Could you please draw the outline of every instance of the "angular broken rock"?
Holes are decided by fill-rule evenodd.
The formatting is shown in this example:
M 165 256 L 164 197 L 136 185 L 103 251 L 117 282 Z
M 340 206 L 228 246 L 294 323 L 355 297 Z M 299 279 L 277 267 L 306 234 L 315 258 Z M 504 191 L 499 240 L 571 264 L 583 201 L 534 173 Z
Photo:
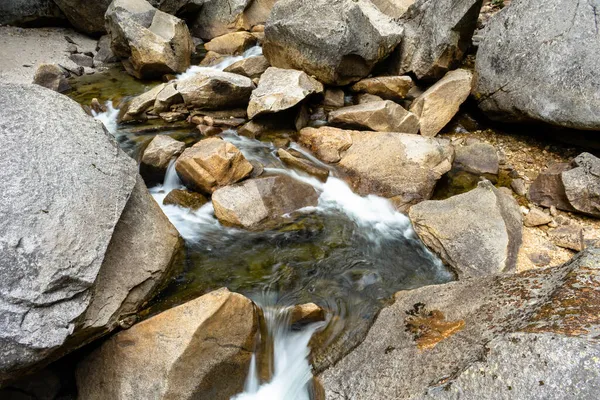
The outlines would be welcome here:
M 67 80 L 65 72 L 61 67 L 56 64 L 41 64 L 36 71 L 34 76 L 33 83 L 52 90 L 61 93 L 65 92 L 71 89 L 70 85 Z
M 256 44 L 256 38 L 251 33 L 242 31 L 243 32 L 235 32 L 226 34 L 215 38 L 204 45 L 206 50 L 215 52 L 224 55 L 238 55 Z
M 572 223 L 568 225 L 563 225 L 549 231 L 548 235 L 550 240 L 557 246 L 577 251 L 581 251 L 584 249 L 583 230 L 580 225 Z
M 176 140 L 166 135 L 161 135 L 159 134 L 154 137 L 144 151 L 141 162 L 147 166 L 160 170 L 166 171 L 169 164 L 172 159 L 180 155 L 185 150 L 185 143 Z
M 373 4 L 382 12 L 387 15 L 393 18 L 398 18 L 405 14 L 408 9 L 416 0 L 372 0 Z
M 212 198 L 215 215 L 222 224 L 238 226 L 248 229 L 259 229 L 264 226 L 270 226 L 277 223 L 287 214 L 308 206 L 316 206 L 319 197 L 314 188 L 310 185 L 285 175 L 276 175 L 262 178 L 249 179 L 239 184 L 224 187 L 214 192 Z
M 176 171 L 183 181 L 188 185 L 209 194 L 216 190 L 217 188 L 237 182 L 250 174 L 253 168 L 240 151 L 232 144 L 221 139 L 215 137 L 202 140 L 184 151 L 182 155 L 176 160 Z
M 459 69 L 447 73 L 443 78 L 432 86 L 415 100 L 411 105 L 409 110 L 417 116 L 420 120 L 420 131 L 422 136 L 435 136 L 448 124 L 458 111 L 460 106 L 468 97 L 470 93 L 473 76 L 471 72 L 463 69 Z
M 300 131 L 299 142 L 307 147 L 322 161 L 330 163 L 335 163 L 340 161 L 342 153 L 352 145 L 352 140 L 351 131 L 344 130 L 330 127 L 323 127 L 319 128 L 305 128 Z
M 524 216 L 523 221 L 525 226 L 530 227 L 545 225 L 552 221 L 552 217 L 541 210 L 537 208 L 531 208 L 528 213 Z
M 567 171 L 562 172 L 561 177 L 567 199 L 570 204 L 576 211 L 596 217 L 600 217 L 600 159 L 589 153 L 582 153 L 575 158 L 571 164 L 573 168 Z
M 453 165 L 453 168 L 463 171 L 469 172 L 473 174 L 485 174 L 498 175 L 499 169 L 499 158 L 495 147 L 487 143 L 479 142 L 464 146 L 459 146 L 455 148 L 455 157 Z
M 329 175 L 329 170 L 324 168 L 319 167 L 315 165 L 310 161 L 303 158 L 298 157 L 281 148 L 276 151 L 278 156 L 283 162 L 283 163 L 293 168 L 297 168 L 309 174 L 314 176 L 323 181 L 326 181 Z
M 219 110 L 246 106 L 255 87 L 250 78 L 244 76 L 226 72 L 219 71 L 215 69 L 208 69 L 197 73 L 192 77 L 178 81 L 177 88 L 187 106 L 208 110 Z
M 522 218 L 517 202 L 511 197 L 498 190 L 488 181 L 481 181 L 477 188 L 463 194 L 437 201 L 425 201 L 412 207 L 408 213 L 416 232 L 423 242 L 461 277 L 482 276 L 515 271 L 517 256 L 522 240 Z
M 548 167 L 540 173 L 530 187 L 529 192 L 529 198 L 534 203 L 546 207 L 554 206 L 561 210 L 570 211 L 574 211 L 574 209 L 570 204 L 565 192 L 565 188 L 562 181 L 562 173 L 570 168 L 568 163 L 551 163 Z
M 313 94 L 322 93 L 324 89 L 322 84 L 302 71 L 269 67 L 262 75 L 258 86 L 252 93 L 248 107 L 248 118 L 253 118 L 260 115 L 270 113 L 274 113 L 288 109 L 299 103 L 308 96 Z
M 353 92 L 366 93 L 378 96 L 384 99 L 397 101 L 405 99 L 411 88 L 415 85 L 409 76 L 379 76 L 381 77 L 367 78 L 362 80 L 349 87 Z
M 257 56 L 246 58 L 236 62 L 223 70 L 226 72 L 230 72 L 248 77 L 252 79 L 256 78 L 260 78 L 264 72 L 268 69 L 270 65 L 265 57 L 261 55 Z
M 137 119 L 144 119 L 143 113 L 155 104 L 157 97 L 165 87 L 167 85 L 163 83 L 146 92 L 139 95 L 132 99 L 127 106 L 125 114 L 121 117 L 121 121 L 125 121 L 124 122 Z
M 208 202 L 208 199 L 203 195 L 199 193 L 188 191 L 190 190 L 174 189 L 169 192 L 163 201 L 163 205 L 173 205 L 194 210 L 198 209 Z
M 328 88 L 325 92 L 324 96 L 323 105 L 327 107 L 331 107 L 338 108 L 345 106 L 345 94 L 342 89 L 338 89 Z
M 341 108 L 330 113 L 328 119 L 331 124 L 336 125 L 345 126 L 351 128 L 360 128 L 370 130 L 386 132 L 397 132 L 417 134 L 419 130 L 419 119 L 412 113 L 392 101 L 386 100 L 384 101 L 372 102 Z
M 169 82 L 157 95 L 154 104 L 154 113 L 160 113 L 169 111 L 171 106 L 177 104 L 183 103 L 183 98 L 177 89 L 177 82 Z
M 259 318 L 251 300 L 225 289 L 219 289 L 182 305 L 165 311 L 113 336 L 84 358 L 77 367 L 76 374 L 78 397 L 83 400 L 94 400 L 107 399 L 122 400 L 138 398 L 142 399 L 164 399 L 173 398 L 191 400 L 208 396 L 212 399 L 225 400 L 242 391 L 253 353 Z

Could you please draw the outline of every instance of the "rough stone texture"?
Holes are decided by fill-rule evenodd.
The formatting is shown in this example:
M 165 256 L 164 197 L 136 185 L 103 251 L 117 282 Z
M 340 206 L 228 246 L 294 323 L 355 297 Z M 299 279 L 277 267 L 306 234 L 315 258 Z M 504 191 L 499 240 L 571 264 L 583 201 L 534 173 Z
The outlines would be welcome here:
M 274 113 L 288 109 L 298 104 L 308 96 L 312 94 L 322 93 L 324 89 L 322 84 L 302 71 L 269 67 L 261 77 L 260 81 L 257 88 L 252 93 L 248 107 L 248 117 L 251 119 L 260 115 Z
M 480 399 L 497 398 L 542 399 L 585 398 L 597 398 L 600 394 L 600 387 L 594 383 L 600 380 L 597 336 L 600 331 L 600 249 L 593 248 L 563 266 L 525 272 L 520 274 L 477 278 L 397 293 L 395 304 L 382 310 L 364 342 L 338 363 L 320 376 L 328 400 L 344 399 L 369 400 L 411 398 L 431 398 Z
M 567 199 L 572 207 L 579 212 L 596 217 L 600 217 L 600 159 L 589 153 L 582 153 L 575 158 L 571 164 L 574 168 L 567 171 L 562 172 L 561 177 Z
M 177 104 L 183 103 L 183 98 L 177 89 L 177 82 L 169 82 L 156 96 L 154 104 L 154 113 L 160 113 L 169 111 L 171 106 Z
M 367 78 L 360 81 L 351 86 L 350 89 L 355 92 L 362 93 L 367 93 L 378 96 L 385 99 L 399 101 L 405 99 L 409 91 L 415 85 L 409 76 L 380 76 L 382 77 Z
M 245 29 L 243 18 L 243 13 L 246 8 L 253 0 L 230 0 L 226 1 L 218 0 L 207 0 L 196 18 L 191 25 L 191 29 L 193 34 L 205 40 L 210 40 L 216 37 L 232 32 Z
M 488 174 L 497 175 L 499 170 L 499 158 L 495 147 L 487 143 L 480 142 L 464 146 L 455 147 L 455 157 L 453 165 L 453 168 L 469 172 L 475 174 Z
M 404 36 L 402 42 L 392 57 L 392 72 L 401 75 L 412 72 L 419 79 L 439 79 L 449 70 L 455 67 L 462 59 L 471 42 L 471 38 L 476 26 L 483 0 L 417 0 L 401 18 L 400 23 L 404 29 Z
M 258 317 L 254 304 L 248 299 L 223 288 L 157 315 L 113 336 L 83 360 L 78 366 L 76 374 L 79 400 L 108 399 L 190 399 L 206 398 L 224 400 L 241 391 L 248 371 L 258 328 Z
M 471 72 L 463 69 L 448 72 L 443 78 L 414 100 L 410 107 L 410 111 L 419 117 L 421 126 L 420 132 L 424 136 L 434 136 L 438 134 L 454 116 L 458 111 L 461 104 L 467 99 L 470 94 L 473 76 Z
M 300 143 L 306 146 L 322 161 L 330 163 L 335 163 L 340 161 L 342 152 L 348 149 L 352 144 L 352 136 L 350 131 L 329 127 L 323 127 L 319 128 L 305 128 L 301 130 L 299 139 Z
M 278 175 L 248 180 L 242 183 L 221 188 L 213 193 L 212 200 L 216 216 L 222 224 L 238 226 L 248 229 L 259 229 L 263 226 L 267 226 L 280 219 L 286 214 L 308 206 L 316 206 L 318 199 L 318 195 L 314 188 L 310 185 L 285 175 Z
M 545 213 L 541 210 L 537 208 L 533 208 L 524 216 L 523 221 L 525 226 L 530 227 L 545 225 L 552 221 L 552 217 L 548 214 Z
M 328 119 L 331 124 L 353 128 L 387 132 L 399 132 L 415 134 L 419 133 L 419 119 L 413 114 L 392 101 L 387 100 L 383 101 L 372 102 L 341 108 L 330 113 Z
M 555 229 L 549 231 L 548 234 L 550 241 L 556 245 L 565 248 L 577 251 L 581 251 L 585 248 L 583 234 L 583 230 L 581 226 L 576 224 L 570 224 L 566 225 L 560 226 Z
M 205 44 L 205 49 L 208 51 L 212 51 L 224 55 L 237 55 L 243 53 L 243 52 L 256 44 L 256 39 L 250 32 L 233 32 L 215 38 Z
M 330 88 L 326 90 L 325 89 L 323 104 L 326 107 L 330 107 L 337 108 L 345 106 L 345 92 L 341 89 L 336 89 Z
M 161 135 L 159 134 L 154 137 L 144 151 L 141 162 L 146 165 L 157 169 L 166 171 L 171 159 L 180 155 L 185 150 L 185 143 L 176 140 L 166 135 Z
M 561 176 L 562 173 L 570 168 L 568 163 L 552 163 L 543 171 L 537 177 L 530 187 L 529 194 L 529 198 L 534 203 L 546 207 L 554 206 L 565 211 L 574 211 L 574 209 L 570 204 L 566 196 L 564 187 Z
M 51 25 L 60 23 L 65 21 L 65 16 L 58 7 L 53 0 L 5 0 L 0 3 L 0 25 L 31 26 Z
M 237 182 L 250 174 L 253 168 L 240 151 L 234 145 L 219 138 L 209 138 L 200 141 L 190 148 L 186 149 L 176 162 L 176 170 L 178 174 L 185 183 L 206 193 L 211 193 L 220 187 Z
M 454 154 L 453 148 L 448 141 L 444 139 L 426 138 L 419 135 L 400 133 L 349 131 L 352 138 L 352 145 L 342 156 L 339 166 L 347 174 L 353 188 L 360 195 L 374 194 L 390 199 L 399 210 L 406 211 L 409 206 L 431 198 L 435 185 L 442 175 L 450 170 Z
M 224 71 L 241 75 L 251 78 L 251 79 L 258 78 L 271 66 L 264 56 L 261 55 L 259 56 L 250 57 L 236 62 L 228 67 L 224 69 Z
M 363 104 L 376 101 L 380 101 L 384 100 L 381 97 L 374 95 L 366 93 L 361 93 L 356 96 L 357 105 L 358 104 Z
M 323 181 L 326 181 L 329 175 L 329 170 L 315 165 L 315 164 L 308 160 L 304 158 L 298 157 L 292 154 L 284 149 L 281 148 L 277 150 L 277 154 L 281 161 L 290 167 L 298 169 L 316 177 Z
M 164 205 L 174 205 L 185 208 L 189 208 L 193 210 L 197 210 L 198 209 L 208 202 L 208 199 L 200 193 L 192 192 L 187 190 L 175 189 L 170 191 L 164 199 L 163 202 Z
M 250 97 L 255 87 L 250 78 L 244 76 L 216 70 L 207 70 L 196 73 L 193 77 L 178 82 L 177 89 L 182 96 L 186 105 L 202 109 L 217 110 L 240 107 L 245 107 L 248 103 Z
M 387 15 L 393 18 L 398 18 L 402 16 L 415 1 L 416 0 L 371 0 L 374 5 L 382 12 Z
M 97 42 L 96 50 L 97 52 L 94 56 L 93 62 L 95 66 L 101 66 L 105 64 L 109 64 L 119 62 L 118 58 L 114 54 L 111 47 L 111 40 L 109 35 L 103 35 Z
M 91 293 L 114 230 L 135 184 L 137 169 L 134 161 L 121 151 L 99 122 L 86 115 L 78 104 L 64 96 L 36 85 L 0 84 L 0 131 L 5 143 L 1 146 L 0 169 L 3 173 L 0 214 L 0 339 L 0 382 L 15 373 L 49 357 L 65 343 L 76 327 L 74 321 L 83 316 L 91 301 Z
M 474 91 L 480 107 L 491 118 L 511 122 L 531 120 L 577 129 L 600 130 L 600 81 L 597 74 L 600 57 L 600 43 L 598 39 L 598 10 L 600 6 L 596 0 L 582 1 L 532 0 L 514 2 L 490 21 L 485 30 L 477 53 L 476 68 L 477 79 Z
M 41 64 L 36 71 L 34 76 L 33 83 L 44 87 L 60 93 L 70 90 L 71 88 L 66 77 L 65 71 L 59 66 L 55 64 Z
M 128 121 L 137 119 L 144 118 L 143 113 L 148 110 L 151 106 L 155 104 L 157 97 L 161 91 L 165 88 L 166 84 L 159 84 L 150 90 L 139 95 L 133 98 L 129 103 L 127 107 L 126 111 L 121 118 L 122 121 Z
M 324 83 L 332 85 L 345 85 L 356 81 L 367 76 L 375 65 L 391 53 L 402 39 L 402 28 L 381 12 L 371 3 L 365 0 L 279 0 L 275 5 L 265 27 L 265 40 L 263 46 L 264 54 L 274 67 L 300 69 Z
M 272 8 L 278 0 L 252 0 L 248 6 L 244 11 L 242 18 L 244 29 L 249 30 L 252 28 L 252 33 L 260 33 L 264 32 L 264 25 L 270 15 Z
M 114 0 L 110 5 L 106 13 L 106 27 L 111 39 L 111 47 L 116 55 L 127 60 L 124 64 L 129 73 L 140 79 L 160 78 L 165 74 L 182 73 L 190 66 L 191 54 L 194 48 L 193 40 L 184 21 L 154 8 L 144 0 Z
M 522 241 L 522 219 L 518 205 L 512 197 L 501 192 L 488 181 L 481 181 L 477 188 L 463 194 L 444 200 L 423 202 L 412 207 L 408 213 L 416 232 L 426 245 L 457 273 L 459 278 L 475 276 L 481 276 L 515 271 L 518 252 Z
M 78 30 L 91 35 L 99 35 L 105 33 L 104 16 L 112 0 L 53 0 L 64 13 L 71 24 Z

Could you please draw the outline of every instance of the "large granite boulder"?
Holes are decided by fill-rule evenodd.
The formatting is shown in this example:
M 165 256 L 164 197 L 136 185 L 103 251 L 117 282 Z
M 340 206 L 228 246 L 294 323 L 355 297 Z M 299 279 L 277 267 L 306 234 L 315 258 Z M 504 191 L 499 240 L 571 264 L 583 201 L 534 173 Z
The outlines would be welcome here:
M 518 252 L 522 241 L 522 219 L 518 204 L 512 197 L 495 188 L 489 181 L 481 181 L 477 188 L 445 200 L 425 201 L 410 208 L 409 215 L 417 234 L 425 244 L 456 272 L 459 277 L 481 276 L 515 271 Z
M 594 247 L 563 266 L 534 270 L 519 274 L 479 278 L 396 293 L 394 304 L 382 310 L 363 343 L 319 377 L 325 389 L 327 399 L 379 400 L 404 398 L 435 399 L 489 399 L 496 398 L 533 399 L 596 398 L 600 397 L 600 369 L 598 331 L 600 327 L 600 250 Z
M 288 109 L 298 104 L 311 94 L 323 93 L 324 88 L 322 84 L 302 71 L 270 67 L 265 71 L 260 80 L 258 86 L 252 93 L 248 107 L 248 116 L 250 119 L 263 114 L 274 113 Z
M 160 78 L 165 74 L 183 73 L 190 65 L 194 44 L 185 21 L 164 12 L 158 10 L 144 0 L 115 0 L 110 4 L 105 16 L 107 30 L 111 38 L 111 46 L 115 54 L 124 60 L 124 65 L 129 73 L 140 79 Z
M 86 0 L 53 0 L 64 13 L 69 21 L 77 30 L 93 35 L 100 35 L 106 32 L 104 21 L 104 16 L 112 0 L 96 0 L 92 1 Z
M 381 101 L 375 101 L 341 108 L 329 113 L 328 120 L 333 125 L 344 126 L 352 128 L 388 132 L 399 132 L 415 134 L 419 132 L 419 119 L 413 114 L 394 102 L 386 99 Z
M 0 25 L 33 26 L 38 26 L 59 24 L 65 22 L 65 16 L 53 0 L 12 0 L 0 2 Z
M 194 76 L 179 81 L 176 88 L 183 98 L 185 104 L 191 107 L 211 110 L 232 109 L 238 107 L 246 107 L 249 101 L 251 95 L 255 87 L 250 78 L 232 73 L 211 69 L 207 69 L 196 73 Z
M 481 109 L 491 118 L 508 122 L 529 121 L 540 121 L 559 126 L 589 130 L 600 130 L 600 81 L 597 74 L 600 57 L 600 44 L 598 38 L 598 10 L 600 6 L 597 1 L 577 2 L 531 0 L 514 2 L 490 21 L 485 30 L 477 53 L 475 94 Z
M 79 363 L 76 374 L 79 400 L 107 399 L 122 400 L 138 398 L 142 399 L 194 399 L 205 398 L 225 400 L 242 391 L 249 368 L 259 327 L 257 310 L 252 301 L 238 294 L 232 293 L 225 289 L 220 289 L 157 315 L 113 336 Z
M 0 303 L 0 381 L 15 377 L 76 348 L 86 342 L 115 328 L 123 317 L 134 314 L 169 274 L 180 244 L 179 235 L 153 201 L 141 180 L 136 181 L 137 167 L 135 161 L 122 152 L 100 123 L 87 115 L 77 103 L 53 91 L 34 85 L 1 84 L 0 89 L 0 131 L 6 141 L 0 150 L 0 165 L 4 175 L 1 186 L 2 202 L 0 209 Z
M 399 22 L 404 27 L 404 36 L 402 42 L 392 58 L 392 72 L 400 75 L 412 72 L 418 79 L 439 79 L 449 70 L 457 66 L 460 62 L 471 43 L 471 38 L 476 26 L 483 0 L 417 0 L 401 18 Z
M 265 40 L 263 46 L 264 53 L 272 66 L 303 70 L 323 83 L 334 85 L 345 85 L 366 77 L 377 63 L 391 53 L 401 40 L 402 28 L 381 12 L 371 3 L 365 0 L 279 0 L 275 5 L 265 27 Z
M 285 175 L 277 175 L 247 180 L 239 184 L 229 186 L 219 189 L 213 193 L 212 200 L 216 216 L 221 223 L 251 229 L 272 226 L 282 220 L 283 216 L 305 207 L 317 205 L 318 195 L 314 188 L 310 185 Z

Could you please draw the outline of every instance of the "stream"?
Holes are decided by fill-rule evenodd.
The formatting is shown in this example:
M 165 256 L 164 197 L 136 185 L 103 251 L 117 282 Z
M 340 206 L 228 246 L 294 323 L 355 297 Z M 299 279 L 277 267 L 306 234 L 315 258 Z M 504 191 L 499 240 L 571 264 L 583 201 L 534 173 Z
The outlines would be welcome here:
M 276 155 L 277 148 L 272 142 L 246 138 L 230 128 L 219 136 L 235 145 L 249 161 L 260 162 L 265 168 L 263 175 L 285 174 L 312 185 L 320 195 L 317 206 L 299 210 L 291 216 L 292 221 L 276 229 L 257 232 L 222 226 L 216 219 L 210 202 L 195 211 L 172 205 L 163 205 L 162 201 L 171 190 L 185 187 L 178 178 L 172 159 L 163 183 L 148 189 L 186 242 L 186 255 L 181 271 L 150 305 L 145 314 L 152 315 L 224 286 L 251 298 L 263 309 L 267 333 L 257 343 L 256 349 L 272 348 L 267 357 L 261 357 L 260 350 L 255 354 L 243 392 L 232 399 L 307 400 L 312 398 L 313 372 L 337 360 L 360 342 L 380 309 L 390 302 L 395 292 L 428 285 L 445 283 L 454 279 L 453 275 L 418 239 L 407 217 L 395 210 L 388 200 L 372 195 L 362 197 L 355 194 L 332 166 L 323 164 L 294 141 L 288 146 L 302 153 L 316 164 L 330 169 L 330 177 L 324 182 L 285 166 Z M 95 115 L 115 137 L 125 151 L 137 159 L 155 132 L 117 124 L 118 111 L 109 100 L 107 112 Z M 289 306 L 314 302 L 326 311 L 326 321 L 301 327 L 290 326 Z M 202 138 L 193 126 L 183 126 L 160 132 L 191 145 Z M 242 58 L 261 54 L 260 48 L 251 48 L 243 56 L 227 58 L 213 68 L 223 69 Z M 178 79 L 191 76 L 204 67 L 192 67 Z

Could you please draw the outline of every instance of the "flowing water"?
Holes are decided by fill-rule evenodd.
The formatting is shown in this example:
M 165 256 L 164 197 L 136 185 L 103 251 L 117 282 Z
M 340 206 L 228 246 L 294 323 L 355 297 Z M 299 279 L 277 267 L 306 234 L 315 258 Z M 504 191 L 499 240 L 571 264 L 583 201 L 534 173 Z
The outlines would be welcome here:
M 265 167 L 265 175 L 286 174 L 312 185 L 319 194 L 318 205 L 293 212 L 286 224 L 276 229 L 260 232 L 254 232 L 223 226 L 216 219 L 210 202 L 195 211 L 161 203 L 170 190 L 184 187 L 178 177 L 172 160 L 162 184 L 150 188 L 150 192 L 185 240 L 186 254 L 183 270 L 159 296 L 147 311 L 148 315 L 164 310 L 223 286 L 252 298 L 262 306 L 268 333 L 261 341 L 271 343 L 272 350 L 266 381 L 260 379 L 262 366 L 254 358 L 244 392 L 233 398 L 237 400 L 303 400 L 311 398 L 312 368 L 319 369 L 335 361 L 360 342 L 380 309 L 389 302 L 396 291 L 449 282 L 454 277 L 423 245 L 416 236 L 407 217 L 394 209 L 389 201 L 373 195 L 362 197 L 355 194 L 343 180 L 336 176 L 335 169 L 322 163 L 295 142 L 290 145 L 317 164 L 330 169 L 330 176 L 325 183 L 285 166 L 276 155 L 274 143 L 239 136 L 235 130 L 222 132 L 221 137 L 237 146 L 247 159 L 259 162 Z M 146 140 L 137 140 L 130 128 L 119 127 L 116 121 L 118 112 L 111 104 L 107 112 L 96 116 L 130 154 L 138 155 L 146 142 L 152 138 L 154 134 L 144 134 Z M 313 302 L 326 309 L 327 321 L 298 329 L 290 326 L 288 306 Z M 162 132 L 191 143 L 200 139 L 192 127 Z M 200 67 L 193 67 L 178 78 L 185 79 L 198 71 Z M 222 70 L 235 61 L 230 58 L 217 67 Z M 256 55 L 259 50 L 252 48 L 244 56 Z

